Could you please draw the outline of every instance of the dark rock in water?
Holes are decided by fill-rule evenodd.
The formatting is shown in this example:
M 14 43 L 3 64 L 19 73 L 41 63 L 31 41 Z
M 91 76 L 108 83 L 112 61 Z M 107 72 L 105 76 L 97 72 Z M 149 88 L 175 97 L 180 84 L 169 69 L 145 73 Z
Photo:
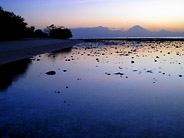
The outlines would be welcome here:
M 63 70 L 63 72 L 66 72 L 68 70 Z
M 64 101 L 65 104 L 67 101 Z
M 106 72 L 105 74 L 107 75 L 111 75 L 111 74 Z
M 132 65 L 134 62 L 135 61 L 131 61 Z
M 100 59 L 96 58 L 96 61 L 99 62 L 99 60 Z
M 152 70 L 148 70 L 145 72 L 149 73 L 153 73 L 153 71 Z
M 125 74 L 120 72 L 119 72 L 117 73 L 113 73 L 116 75 L 121 75 L 121 76 Z
M 179 77 L 184 77 L 181 75 L 179 75 Z
M 55 91 L 55 93 L 60 94 L 62 92 L 58 91 Z
M 66 88 L 69 88 L 67 85 Z
M 54 71 L 50 71 L 45 73 L 48 75 L 55 75 L 57 73 Z

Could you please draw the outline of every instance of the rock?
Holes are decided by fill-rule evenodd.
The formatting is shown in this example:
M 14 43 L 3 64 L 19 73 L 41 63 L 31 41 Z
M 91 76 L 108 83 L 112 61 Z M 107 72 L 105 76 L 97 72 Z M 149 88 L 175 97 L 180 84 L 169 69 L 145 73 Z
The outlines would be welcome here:
M 66 72 L 68 70 L 63 70 L 63 72 Z
M 105 74 L 107 75 L 111 75 L 111 74 L 106 72 Z
M 100 59 L 96 58 L 96 61 L 99 62 L 99 60 Z
M 62 92 L 58 91 L 55 91 L 55 93 L 60 94 Z
M 57 73 L 54 71 L 50 71 L 45 73 L 48 75 L 55 75 Z
M 120 72 L 119 72 L 117 73 L 113 73 L 116 75 L 121 75 L 121 76 L 125 74 Z
M 153 71 L 152 70 L 148 70 L 145 72 L 149 73 L 153 73 Z

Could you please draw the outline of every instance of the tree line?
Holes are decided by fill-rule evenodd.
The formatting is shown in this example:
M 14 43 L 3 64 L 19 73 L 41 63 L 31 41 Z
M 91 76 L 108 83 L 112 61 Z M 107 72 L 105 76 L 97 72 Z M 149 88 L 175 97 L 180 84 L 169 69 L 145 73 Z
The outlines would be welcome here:
M 18 15 L 16 15 L 12 12 L 6 11 L 1 7 L 0 8 L 0 40 L 15 40 L 25 38 L 34 38 L 32 37 L 39 38 L 48 38 L 63 39 L 67 39 L 72 37 L 72 33 L 71 33 L 70 29 L 60 26 L 58 27 L 53 24 L 45 28 L 44 31 L 40 29 L 35 29 L 34 25 L 29 27 L 28 25 L 25 21 L 24 18 Z

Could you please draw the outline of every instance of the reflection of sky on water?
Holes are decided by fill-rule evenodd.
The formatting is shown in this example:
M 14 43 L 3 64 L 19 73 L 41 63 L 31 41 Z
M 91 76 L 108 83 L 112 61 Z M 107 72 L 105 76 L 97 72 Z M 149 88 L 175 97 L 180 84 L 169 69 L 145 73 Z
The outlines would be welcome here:
M 72 49 L 61 52 L 52 53 L 34 57 L 32 63 L 24 76 L 15 81 L 6 91 L 0 94 L 0 136 L 27 136 L 31 137 L 36 135 L 39 136 L 65 136 L 94 137 L 98 136 L 102 137 L 113 136 L 144 136 L 148 137 L 175 136 L 183 136 L 184 123 L 184 119 L 183 115 L 184 111 L 183 75 L 184 75 L 183 69 L 184 59 L 183 61 L 184 47 L 183 42 L 144 42 L 140 43 L 136 42 L 108 41 L 103 44 L 95 42 L 87 42 L 76 46 Z M 51 70 L 56 71 L 56 75 L 50 77 L 44 73 Z M 63 70 L 67 70 L 65 73 Z

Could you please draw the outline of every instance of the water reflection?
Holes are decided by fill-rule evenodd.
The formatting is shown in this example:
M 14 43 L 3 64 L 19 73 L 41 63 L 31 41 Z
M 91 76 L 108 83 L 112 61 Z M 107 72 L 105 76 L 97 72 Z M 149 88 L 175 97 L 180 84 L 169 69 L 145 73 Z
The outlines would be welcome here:
M 184 95 L 183 91 L 184 87 L 183 83 L 184 81 L 184 43 L 180 41 L 170 42 L 152 41 L 142 42 L 112 41 L 96 42 L 92 41 L 79 44 L 63 53 L 51 54 L 50 53 L 39 55 L 34 57 L 31 65 L 25 77 L 16 82 L 8 89 L 6 94 L 0 92 L 0 112 L 0 129 L 0 137 L 16 136 L 31 137 L 183 137 L 184 123 Z M 52 75 L 45 74 L 49 71 L 55 71 Z
M 70 52 L 71 54 L 72 48 L 73 47 L 68 47 L 70 48 L 65 48 L 60 50 L 54 51 L 50 54 L 52 54 L 57 55 L 65 53 L 69 54 Z
M 2 91 L 6 91 L 7 88 L 12 85 L 12 82 L 14 82 L 18 80 L 19 78 L 23 77 L 26 73 L 26 72 L 31 64 L 31 60 L 29 59 L 23 59 L 25 60 L 21 60 L 10 63 L 5 64 L 1 65 L 0 66 L 0 90 Z

